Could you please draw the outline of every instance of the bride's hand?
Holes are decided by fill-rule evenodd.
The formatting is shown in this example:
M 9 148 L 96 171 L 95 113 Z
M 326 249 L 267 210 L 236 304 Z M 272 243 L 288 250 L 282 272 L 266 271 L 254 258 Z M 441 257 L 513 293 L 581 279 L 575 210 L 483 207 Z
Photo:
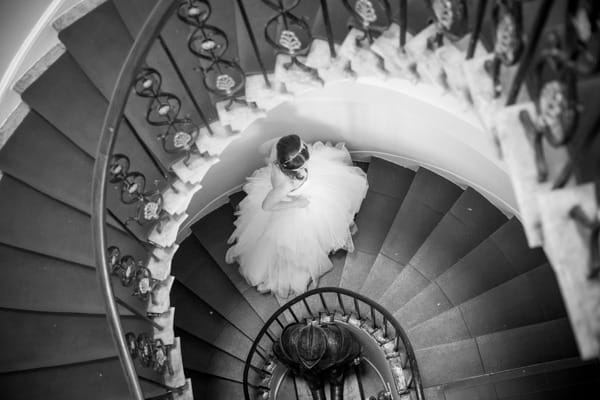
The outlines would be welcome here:
M 300 208 L 306 208 L 310 203 L 310 202 L 306 197 L 302 196 L 296 196 L 298 197 L 294 197 L 294 203 Z

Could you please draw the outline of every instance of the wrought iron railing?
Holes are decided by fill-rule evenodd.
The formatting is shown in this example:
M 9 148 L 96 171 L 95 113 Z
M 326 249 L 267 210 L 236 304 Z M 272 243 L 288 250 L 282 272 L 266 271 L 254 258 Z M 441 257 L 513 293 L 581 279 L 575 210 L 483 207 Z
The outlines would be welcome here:
M 250 388 L 258 391 L 263 398 L 272 391 L 277 383 L 270 380 L 274 369 L 274 358 L 268 353 L 277 339 L 277 332 L 288 324 L 306 321 L 341 322 L 363 328 L 380 347 L 389 363 L 389 368 L 394 380 L 392 389 L 398 395 L 413 394 L 415 399 L 424 400 L 423 389 L 414 350 L 403 328 L 390 312 L 374 301 L 362 295 L 349 290 L 337 287 L 324 287 L 311 290 L 289 301 L 275 312 L 267 321 L 256 337 L 247 357 L 243 378 L 245 400 L 257 400 L 250 394 Z M 250 382 L 250 371 L 258 374 L 257 382 Z M 271 386 L 260 382 L 270 382 Z
M 246 84 L 249 80 L 241 62 L 227 53 L 234 33 L 213 24 L 211 7 L 218 7 L 220 2 L 205 0 L 158 0 L 135 40 L 119 74 L 103 124 L 93 175 L 93 236 L 98 278 L 105 301 L 107 318 L 132 396 L 137 400 L 144 399 L 132 356 L 153 368 L 168 373 L 170 345 L 148 339 L 141 333 L 124 334 L 116 306 L 125 307 L 158 331 L 164 328 L 154 321 L 154 313 L 144 314 L 127 302 L 114 296 L 111 278 L 133 288 L 134 296 L 145 302 L 164 286 L 143 258 L 130 256 L 122 244 L 107 238 L 106 223 L 116 224 L 142 247 L 151 263 L 160 261 L 157 249 L 167 253 L 167 245 L 154 238 L 169 231 L 176 222 L 166 206 L 166 191 L 177 193 L 198 182 L 176 174 L 175 165 L 193 168 L 214 155 L 200 150 L 199 139 L 215 134 L 209 120 L 194 98 L 195 91 L 201 90 L 226 111 L 235 104 L 255 106 L 245 99 Z M 585 152 L 600 128 L 600 117 L 582 135 L 576 130 L 583 111 L 577 93 L 578 79 L 596 74 L 600 68 L 598 6 L 587 0 L 569 1 L 561 31 L 549 33 L 547 21 L 555 2 L 551 0 L 534 0 L 539 4 L 530 24 L 526 26 L 523 21 L 525 1 L 516 0 L 481 0 L 472 11 L 465 0 L 428 0 L 427 5 L 435 33 L 427 41 L 429 55 L 446 43 L 452 43 L 470 33 L 464 61 L 472 60 L 481 41 L 488 43 L 493 55 L 484 67 L 496 86 L 494 96 L 507 106 L 514 105 L 524 86 L 536 107 L 532 113 L 523 112 L 520 117 L 529 134 L 536 160 L 540 181 L 549 180 L 543 146 L 573 146 L 572 156 L 552 185 L 555 189 L 564 187 L 577 170 Z M 304 59 L 315 39 L 310 24 L 299 12 L 300 1 L 262 0 L 269 18 L 265 26 L 254 26 L 243 0 L 236 0 L 235 4 L 247 35 L 266 88 L 272 87 L 271 66 L 264 63 L 266 43 L 274 52 L 290 58 L 283 68 L 296 68 L 323 82 L 318 70 L 306 64 Z M 394 22 L 399 25 L 397 57 L 409 57 L 405 51 L 410 20 L 407 0 L 339 0 L 339 4 L 348 11 L 346 20 L 362 33 L 355 46 L 367 50 Z M 185 83 L 181 69 L 175 65 L 175 76 L 183 83 L 183 93 L 169 93 L 163 84 L 163 71 L 147 62 L 147 54 L 155 41 L 167 48 L 161 32 L 172 18 L 190 31 L 184 45 L 196 61 L 195 70 L 203 79 L 196 89 Z M 113 151 L 122 125 L 134 131 L 141 150 L 158 172 L 159 180 L 150 179 L 134 165 L 136 160 L 126 150 Z M 590 235 L 591 262 L 590 277 L 600 276 L 600 224 L 574 207 L 570 214 Z M 142 141 L 123 113 L 131 98 L 148 102 L 141 122 L 154 130 L 156 137 Z M 352 297 L 385 318 L 381 328 L 388 337 L 388 328 L 395 332 L 400 343 L 407 343 L 408 362 L 412 370 L 414 355 L 401 327 L 395 326 L 390 315 L 359 295 Z M 331 10 L 335 3 L 330 0 L 320 0 L 320 4 L 327 44 L 332 58 L 337 56 Z M 582 35 L 572 21 L 581 17 L 582 8 L 593 25 L 589 34 Z M 418 372 L 415 362 L 412 390 L 422 399 Z M 320 296 L 318 291 L 308 293 L 293 303 L 310 307 L 309 297 Z M 501 82 L 502 72 L 509 68 L 517 70 L 510 82 Z M 186 98 L 190 98 L 195 115 L 186 115 L 182 110 Z M 490 38 L 484 29 L 491 18 L 495 30 Z M 244 374 L 244 382 L 257 367 L 249 363 Z M 268 328 L 261 332 L 262 339 L 276 336 Z M 167 386 L 167 396 L 182 389 Z M 542 38 L 553 39 L 549 46 L 541 46 Z M 257 354 L 264 350 L 257 343 L 251 352 Z M 285 311 L 295 320 L 293 306 Z M 268 324 L 283 324 L 276 316 Z M 531 75 L 540 75 L 538 82 L 530 82 Z M 174 55 L 167 51 L 170 62 L 175 64 Z M 341 296 L 351 296 L 340 289 L 336 289 Z M 161 146 L 148 146 L 156 139 Z

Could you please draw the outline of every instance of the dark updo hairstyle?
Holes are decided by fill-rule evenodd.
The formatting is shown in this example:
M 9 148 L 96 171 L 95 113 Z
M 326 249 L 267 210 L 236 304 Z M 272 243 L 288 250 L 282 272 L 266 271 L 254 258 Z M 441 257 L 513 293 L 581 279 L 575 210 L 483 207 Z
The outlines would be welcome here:
M 293 134 L 282 137 L 277 143 L 276 147 L 277 153 L 277 160 L 280 167 L 284 174 L 296 179 L 302 179 L 303 175 L 298 171 L 310 157 L 307 146 L 302 141 L 298 135 Z

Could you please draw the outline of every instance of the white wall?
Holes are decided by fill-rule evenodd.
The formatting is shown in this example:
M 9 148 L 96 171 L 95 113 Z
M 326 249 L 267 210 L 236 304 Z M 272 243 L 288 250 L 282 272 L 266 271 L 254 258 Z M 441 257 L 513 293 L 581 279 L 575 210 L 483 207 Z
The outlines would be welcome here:
M 59 16 L 75 5 L 86 0 L 0 0 L 0 46 L 0 126 L 17 106 L 21 97 L 11 90 L 15 82 L 38 60 L 59 42 L 56 31 L 52 27 L 52 22 Z
M 256 121 L 221 155 L 221 162 L 213 167 L 203 181 L 203 189 L 198 192 L 188 210 L 189 218 L 186 227 L 220 204 L 219 196 L 239 186 L 250 172 L 263 165 L 263 157 L 256 151 L 259 145 L 269 139 L 290 133 L 297 133 L 308 141 L 321 140 L 344 141 L 357 158 L 373 153 L 377 153 L 412 168 L 423 165 L 464 186 L 469 185 L 484 195 L 508 214 L 516 214 L 516 204 L 508 176 L 487 133 L 483 131 L 476 118 L 449 95 L 443 96 L 438 90 L 426 85 L 415 86 L 405 81 L 391 80 L 374 86 L 375 81 L 363 80 L 356 83 L 336 83 L 327 88 L 310 92 L 275 108 L 268 113 L 268 118 Z

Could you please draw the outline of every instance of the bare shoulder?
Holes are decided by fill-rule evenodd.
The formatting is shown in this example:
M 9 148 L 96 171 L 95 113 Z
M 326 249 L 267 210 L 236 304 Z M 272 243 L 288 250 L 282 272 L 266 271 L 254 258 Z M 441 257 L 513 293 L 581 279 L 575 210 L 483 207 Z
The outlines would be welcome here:
M 273 163 L 271 173 L 271 183 L 274 189 L 284 190 L 292 186 L 290 179 L 281 171 L 277 164 Z

